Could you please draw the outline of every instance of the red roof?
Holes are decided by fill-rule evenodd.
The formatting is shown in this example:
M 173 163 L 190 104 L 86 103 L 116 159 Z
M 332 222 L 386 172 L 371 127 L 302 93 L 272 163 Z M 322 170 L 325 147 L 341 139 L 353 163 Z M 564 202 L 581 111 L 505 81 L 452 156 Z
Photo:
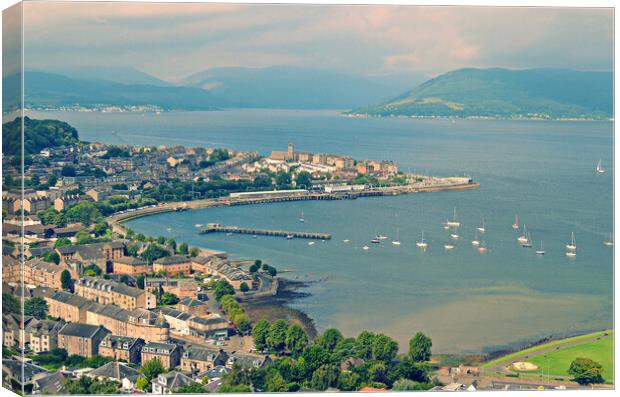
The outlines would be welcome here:
M 364 387 L 358 391 L 363 392 L 383 392 L 388 390 L 384 388 L 378 388 L 370 387 L 366 386 L 368 387 Z

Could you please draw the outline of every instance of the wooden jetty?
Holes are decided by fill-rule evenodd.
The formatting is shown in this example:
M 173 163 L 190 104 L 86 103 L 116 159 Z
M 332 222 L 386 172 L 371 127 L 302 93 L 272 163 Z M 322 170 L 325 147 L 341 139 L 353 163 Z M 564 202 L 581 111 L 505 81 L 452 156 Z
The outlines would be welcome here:
M 328 240 L 332 238 L 331 234 L 314 232 L 290 231 L 282 230 L 247 228 L 235 226 L 228 226 L 212 223 L 200 229 L 201 234 L 215 233 L 219 232 L 228 233 L 258 235 L 281 237 L 288 237 L 321 240 Z

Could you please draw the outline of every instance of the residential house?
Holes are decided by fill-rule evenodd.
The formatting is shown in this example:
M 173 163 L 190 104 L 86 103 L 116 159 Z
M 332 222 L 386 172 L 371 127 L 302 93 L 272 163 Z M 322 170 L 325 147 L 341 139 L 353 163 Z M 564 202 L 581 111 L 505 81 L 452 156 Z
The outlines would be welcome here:
M 256 354 L 237 351 L 230 354 L 227 361 L 226 366 L 232 368 L 235 364 L 240 366 L 244 368 L 263 368 L 273 360 L 268 356 L 260 355 Z
M 186 275 L 190 275 L 191 265 L 191 261 L 188 257 L 180 255 L 175 255 L 156 259 L 153 263 L 153 272 L 157 273 L 164 272 L 168 275 L 176 275 L 182 273 Z
M 133 391 L 137 380 L 139 376 L 139 371 L 121 362 L 113 361 L 93 370 L 86 374 L 86 376 L 97 379 L 101 381 L 113 381 L 121 383 L 121 388 L 126 391 Z
M 141 360 L 143 364 L 154 359 L 159 360 L 165 368 L 171 369 L 180 364 L 181 348 L 175 344 L 162 342 L 148 342 L 142 347 Z
M 145 342 L 142 338 L 119 336 L 109 334 L 99 343 L 99 355 L 108 357 L 112 357 L 116 361 L 123 360 L 129 363 L 139 364 L 141 361 L 141 349 Z
M 134 337 L 139 336 L 147 342 L 166 341 L 170 338 L 170 326 L 162 315 L 157 314 L 145 309 L 135 309 L 131 311 L 120 308 L 114 305 L 104 305 L 93 303 L 86 312 L 86 323 L 91 324 L 98 324 L 102 325 L 111 331 L 113 335 Z
M 146 274 L 147 270 L 147 262 L 139 258 L 134 257 L 130 256 L 124 256 L 112 260 L 113 274 L 124 274 L 134 276 L 144 274 Z
M 197 316 L 205 316 L 209 314 L 209 307 L 210 306 L 199 300 L 190 298 L 185 298 L 180 300 L 176 307 L 178 310 Z
M 172 371 L 167 373 L 159 375 L 151 381 L 152 385 L 152 394 L 171 394 L 175 392 L 178 388 L 198 383 L 188 376 L 180 372 L 176 371 Z
M 181 369 L 184 371 L 194 373 L 200 373 L 221 365 L 225 365 L 228 359 L 227 353 L 222 350 L 212 349 L 196 346 L 192 346 L 186 349 L 185 349 L 181 357 Z
M 44 297 L 44 298 L 48 306 L 48 313 L 51 317 L 60 318 L 68 322 L 86 322 L 86 309 L 95 303 L 79 296 L 63 291 L 52 291 Z
M 76 281 L 75 286 L 75 294 L 85 298 L 105 305 L 109 304 L 113 304 L 125 309 L 130 310 L 138 308 L 152 308 L 156 307 L 156 301 L 155 296 L 148 291 L 126 285 L 126 284 L 105 279 L 98 279 L 90 277 L 85 277 Z
M 62 320 L 58 321 L 50 320 L 37 320 L 35 319 L 28 324 L 25 329 L 25 339 L 32 351 L 36 353 L 46 352 L 54 349 L 58 347 L 58 334 L 60 330 L 66 323 Z
M 68 323 L 59 331 L 58 342 L 58 347 L 66 350 L 69 355 L 76 354 L 85 357 L 91 357 L 98 354 L 98 348 L 100 343 L 109 332 L 108 330 L 101 326 L 76 323 Z
M 163 307 L 158 309 L 159 313 L 161 313 L 170 325 L 172 331 L 182 335 L 189 335 L 190 331 L 189 321 L 193 317 L 191 314 L 187 313 L 168 307 Z

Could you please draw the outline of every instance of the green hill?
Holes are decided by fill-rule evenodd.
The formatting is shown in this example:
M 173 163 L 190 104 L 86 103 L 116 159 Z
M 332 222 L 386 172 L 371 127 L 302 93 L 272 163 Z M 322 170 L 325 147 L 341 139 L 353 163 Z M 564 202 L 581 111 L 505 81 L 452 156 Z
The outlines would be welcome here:
M 550 69 L 513 70 L 503 69 L 460 69 L 439 76 L 422 84 L 394 99 L 379 105 L 351 110 L 348 114 L 362 114 L 376 116 L 458 117 L 534 118 L 580 118 L 607 119 L 613 116 L 613 76 L 611 72 L 584 72 L 568 70 Z
M 42 149 L 50 147 L 56 147 L 74 144 L 80 141 L 77 130 L 65 122 L 54 120 L 37 120 L 24 117 L 24 151 L 26 155 L 39 153 Z M 2 136 L 3 140 L 2 151 L 5 156 L 12 156 L 21 154 L 21 118 L 16 118 L 15 120 L 2 124 Z

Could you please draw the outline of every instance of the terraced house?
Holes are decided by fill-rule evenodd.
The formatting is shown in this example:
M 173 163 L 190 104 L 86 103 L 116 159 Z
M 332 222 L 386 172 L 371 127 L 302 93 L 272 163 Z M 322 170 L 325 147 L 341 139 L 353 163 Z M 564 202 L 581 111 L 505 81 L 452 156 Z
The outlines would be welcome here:
M 98 279 L 89 277 L 85 277 L 78 280 L 75 284 L 75 294 L 85 298 L 105 305 L 112 304 L 128 310 L 132 310 L 138 308 L 152 308 L 156 307 L 156 297 L 148 291 L 137 288 L 131 287 L 125 284 L 104 279 Z
M 66 350 L 69 355 L 76 354 L 87 358 L 98 354 L 98 348 L 101 341 L 110 332 L 103 327 L 94 325 L 74 323 L 67 323 L 59 332 L 58 343 L 58 347 Z
M 180 364 L 181 350 L 176 344 L 171 343 L 153 342 L 148 342 L 142 348 L 141 357 L 142 363 L 156 359 L 160 361 L 165 368 L 173 369 L 175 367 Z
M 138 336 L 148 342 L 168 341 L 170 334 L 170 326 L 166 321 L 164 317 L 145 309 L 135 309 L 131 311 L 112 305 L 102 305 L 94 303 L 87 310 L 85 322 L 89 324 L 99 324 L 104 326 L 111 331 L 113 335 L 121 336 L 134 337 Z
M 153 262 L 153 272 L 157 273 L 161 272 L 165 272 L 168 276 L 175 275 L 182 273 L 186 275 L 190 275 L 191 266 L 191 262 L 189 258 L 184 256 L 178 255 L 172 255 L 174 256 L 165 257 L 157 259 Z
M 33 352 L 38 353 L 49 351 L 58 347 L 58 332 L 64 327 L 65 323 L 64 321 L 44 320 L 39 320 L 33 319 L 25 328 L 25 339 L 29 345 L 30 348 Z
M 63 263 L 70 260 L 77 261 L 87 264 L 91 264 L 92 263 L 98 266 L 102 271 L 107 273 L 109 268 L 113 260 L 118 259 L 124 255 L 125 247 L 122 242 L 115 241 L 111 242 L 108 242 L 59 247 L 56 250 L 60 256 Z
M 134 276 L 144 274 L 147 272 L 147 262 L 139 258 L 134 257 L 130 256 L 124 256 L 112 260 L 113 274 L 124 274 Z
M 22 267 L 20 261 L 8 256 L 3 256 L 2 261 L 3 265 L 2 270 L 3 281 L 7 283 L 20 283 L 22 276 L 24 284 L 45 287 L 49 287 L 58 289 L 62 289 L 61 276 L 62 272 L 66 270 L 71 274 L 72 278 L 77 278 L 77 274 L 74 270 L 64 264 L 58 265 L 46 262 L 39 258 L 32 259 L 24 262 Z
M 199 373 L 206 371 L 220 365 L 225 365 L 228 359 L 227 353 L 222 350 L 211 349 L 197 346 L 191 346 L 184 351 L 181 358 L 181 369 L 186 372 Z
M 134 337 L 127 337 L 111 335 L 107 335 L 99 344 L 99 355 L 103 356 L 110 357 L 115 361 L 124 360 L 125 362 L 137 364 L 141 362 L 141 351 L 142 347 L 145 343 L 143 339 Z

